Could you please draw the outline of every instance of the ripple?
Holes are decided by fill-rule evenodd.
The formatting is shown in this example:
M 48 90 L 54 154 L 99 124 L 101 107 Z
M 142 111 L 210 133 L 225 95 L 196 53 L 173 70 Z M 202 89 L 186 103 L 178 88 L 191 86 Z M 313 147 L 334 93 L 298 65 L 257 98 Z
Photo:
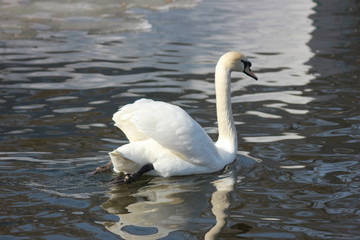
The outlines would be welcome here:
M 308 113 L 308 110 L 296 109 L 292 109 L 288 107 L 287 106 L 286 108 L 287 104 L 281 103 L 275 103 L 271 104 L 265 104 L 263 105 L 268 107 L 281 109 L 292 114 L 304 114 Z
M 94 1 L 84 2 L 59 3 L 54 1 L 40 2 L 16 2 L 18 3 L 2 6 L 0 9 L 3 18 L 7 19 L 7 21 L 1 21 L 1 27 L 3 30 L 1 36 L 4 38 L 16 39 L 34 36 L 44 30 L 53 30 L 57 29 L 64 30 L 69 30 L 88 31 L 89 34 L 105 34 L 122 32 L 127 31 L 142 31 L 150 29 L 151 25 L 140 15 L 126 11 L 126 6 L 122 6 L 115 1 L 107 0 L 105 4 L 100 4 Z
M 31 105 L 16 106 L 12 107 L 17 110 L 26 110 L 37 109 L 42 108 L 47 105 L 43 104 L 33 104 Z
M 359 150 L 359 132 L 358 55 L 358 11 L 350 0 L 344 0 L 336 6 L 325 0 L 283 1 L 276 0 L 257 2 L 178 0 L 174 1 L 148 0 L 125 1 L 105 0 L 100 2 L 95 0 L 58 2 L 51 0 L 22 1 L 0 0 L 0 47 L 1 51 L 0 72 L 0 134 L 1 144 L 0 163 L 2 211 L 1 237 L 16 238 L 26 237 L 53 239 L 115 239 L 124 233 L 136 239 L 156 237 L 183 239 L 203 238 L 213 226 L 222 229 L 217 238 L 330 239 L 353 239 L 358 236 Z M 89 177 L 87 173 L 108 161 L 108 151 L 128 142 L 125 135 L 113 126 L 111 116 L 118 108 L 143 96 L 180 105 L 199 122 L 214 140 L 217 136 L 215 108 L 214 70 L 217 59 L 226 49 L 243 51 L 253 63 L 253 71 L 260 76 L 257 82 L 240 73 L 232 73 L 233 105 L 235 123 L 240 141 L 237 159 L 223 171 L 211 174 L 170 178 L 154 178 L 145 176 L 133 184 L 113 187 L 106 184 L 114 175 L 110 172 Z
M 82 125 L 76 125 L 77 128 L 84 129 L 90 129 L 92 127 L 104 128 L 108 126 L 107 125 L 102 123 L 90 123 L 92 124 Z
M 248 115 L 253 115 L 258 116 L 264 118 L 270 118 L 275 119 L 282 118 L 282 117 L 277 115 L 265 113 L 256 111 L 248 111 L 244 113 Z
M 241 96 L 237 96 L 233 97 L 233 102 L 236 103 L 247 102 L 268 101 L 279 101 L 284 103 L 295 104 L 306 104 L 315 99 L 311 97 L 301 96 L 303 92 L 297 91 L 284 91 L 282 92 L 276 92 L 260 93 L 256 93 L 249 95 L 250 94 L 245 94 Z
M 296 133 L 288 133 L 284 132 L 284 134 L 280 136 L 266 136 L 248 137 L 243 137 L 243 139 L 247 142 L 263 143 L 266 142 L 274 142 L 286 140 L 295 139 L 302 139 L 306 137 L 300 135 Z
M 305 165 L 281 165 L 280 168 L 287 169 L 302 169 L 306 167 Z
M 360 136 L 360 129 L 355 128 L 351 127 L 347 128 L 344 128 L 327 130 L 316 134 L 315 136 L 322 137 L 333 137 L 346 136 L 350 136 L 354 138 L 359 138 Z
M 45 100 L 48 101 L 62 101 L 71 100 L 78 99 L 78 97 L 76 96 L 59 96 L 57 97 L 52 97 Z
M 33 37 L 40 34 L 44 31 L 66 30 L 67 31 L 85 31 L 89 34 L 111 34 L 129 31 L 137 32 L 138 31 L 146 31 L 152 28 L 145 16 L 129 10 L 135 8 L 144 8 L 153 10 L 166 11 L 175 8 L 194 8 L 199 2 L 198 0 L 174 1 L 140 1 L 130 2 L 124 1 L 120 2 L 112 0 L 107 0 L 101 3 L 94 1 L 76 1 L 69 3 L 59 3 L 55 1 L 37 2 L 23 2 L 23 1 L 4 4 L 0 6 L 1 17 L 0 26 L 2 30 L 0 36 L 4 39 L 19 39 Z
M 154 227 L 141 227 L 132 225 L 128 225 L 121 228 L 121 230 L 127 233 L 131 234 L 135 236 L 141 236 L 152 235 L 158 233 L 158 229 Z
M 94 109 L 94 107 L 72 107 L 72 108 L 56 109 L 53 110 L 53 112 L 58 113 L 73 113 L 88 112 Z

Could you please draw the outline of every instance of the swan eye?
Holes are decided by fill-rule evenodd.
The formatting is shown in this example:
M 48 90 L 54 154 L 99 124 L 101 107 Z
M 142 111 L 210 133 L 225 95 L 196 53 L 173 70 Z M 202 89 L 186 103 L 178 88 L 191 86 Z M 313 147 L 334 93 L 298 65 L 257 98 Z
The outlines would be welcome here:
M 241 60 L 241 61 L 244 65 L 244 69 L 246 69 L 248 66 L 250 68 L 252 65 L 250 61 Z

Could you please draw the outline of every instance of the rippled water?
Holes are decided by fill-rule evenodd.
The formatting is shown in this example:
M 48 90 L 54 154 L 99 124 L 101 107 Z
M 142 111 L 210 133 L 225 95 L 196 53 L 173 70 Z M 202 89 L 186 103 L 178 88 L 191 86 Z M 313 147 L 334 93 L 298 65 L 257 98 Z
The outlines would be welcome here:
M 8 1 L 0 0 L 0 7 L 0 130 L 1 134 L 0 165 L 1 196 L 0 239 L 307 239 L 357 239 L 360 234 L 359 227 L 360 93 L 359 2 L 354 0 L 287 1 L 283 0 L 253 1 L 217 1 L 211 0 L 153 1 L 67 1 L 60 3 L 48 0 Z M 90 177 L 86 174 L 109 160 L 106 153 L 126 142 L 125 136 L 112 125 L 111 117 L 118 107 L 143 97 L 171 102 L 184 108 L 216 139 L 215 93 L 213 87 L 215 64 L 220 55 L 230 50 L 238 50 L 248 55 L 260 80 L 255 81 L 240 74 L 233 74 L 233 106 L 239 139 L 239 154 L 236 161 L 220 173 L 172 178 L 146 177 L 130 185 L 110 186 L 105 183 L 114 176 L 110 172 Z

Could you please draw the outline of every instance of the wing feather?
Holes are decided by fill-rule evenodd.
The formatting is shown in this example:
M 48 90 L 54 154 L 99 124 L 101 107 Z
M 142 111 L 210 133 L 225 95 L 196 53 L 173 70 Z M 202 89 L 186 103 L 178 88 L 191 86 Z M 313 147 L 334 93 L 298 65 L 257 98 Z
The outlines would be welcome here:
M 177 106 L 167 103 L 145 99 L 141 99 L 131 104 L 129 104 L 121 108 L 118 112 L 114 114 L 113 119 L 115 122 L 115 126 L 119 127 L 126 135 L 130 142 L 135 141 L 142 141 L 150 138 L 157 142 L 165 148 L 171 151 L 176 155 L 187 161 L 197 165 L 207 165 L 211 162 L 219 159 L 219 154 L 212 140 L 199 124 L 190 117 L 184 110 Z

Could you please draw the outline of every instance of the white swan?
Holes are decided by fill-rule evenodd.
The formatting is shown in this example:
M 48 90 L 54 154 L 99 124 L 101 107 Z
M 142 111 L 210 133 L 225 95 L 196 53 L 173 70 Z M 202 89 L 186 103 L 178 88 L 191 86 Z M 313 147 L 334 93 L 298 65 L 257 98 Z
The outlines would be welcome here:
M 257 80 L 256 76 L 250 69 L 251 63 L 245 56 L 237 52 L 228 52 L 221 57 L 216 65 L 215 76 L 217 120 L 219 131 L 218 141 L 214 143 L 201 126 L 179 107 L 168 103 L 146 99 L 142 99 L 122 107 L 113 116 L 114 124 L 123 131 L 130 142 L 109 153 L 111 160 L 107 165 L 97 168 L 94 173 L 108 169 L 112 164 L 115 172 L 121 172 L 126 174 L 113 179 L 113 183 L 119 184 L 129 182 L 146 172 L 153 175 L 168 176 L 208 173 L 219 171 L 234 160 L 237 152 L 237 136 L 231 108 L 231 71 L 242 72 Z

